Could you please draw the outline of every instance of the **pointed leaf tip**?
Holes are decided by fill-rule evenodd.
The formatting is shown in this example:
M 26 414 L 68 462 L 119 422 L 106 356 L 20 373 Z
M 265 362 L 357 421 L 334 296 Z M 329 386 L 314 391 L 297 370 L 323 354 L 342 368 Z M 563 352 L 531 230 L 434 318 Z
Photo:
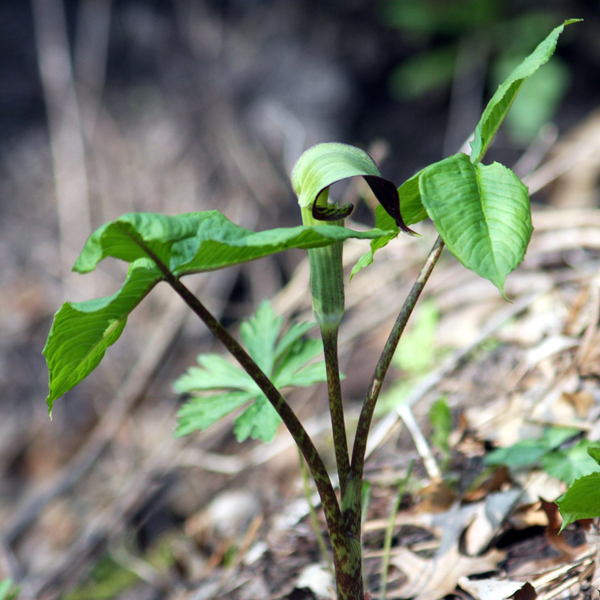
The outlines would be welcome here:
M 475 130 L 474 138 L 471 144 L 471 161 L 475 164 L 482 160 L 499 128 L 505 118 L 525 80 L 532 75 L 551 58 L 555 51 L 558 39 L 565 26 L 581 20 L 572 18 L 556 28 L 536 47 L 534 51 L 519 64 L 499 87 L 489 102 Z

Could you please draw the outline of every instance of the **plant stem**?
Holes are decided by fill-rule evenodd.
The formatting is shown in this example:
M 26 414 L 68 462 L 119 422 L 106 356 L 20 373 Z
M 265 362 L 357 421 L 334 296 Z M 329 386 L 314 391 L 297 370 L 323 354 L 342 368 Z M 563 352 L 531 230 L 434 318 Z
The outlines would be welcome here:
M 301 471 L 305 496 L 308 503 L 310 518 L 320 551 L 327 565 L 328 569 L 333 576 L 334 573 L 333 564 L 332 564 L 318 520 L 316 512 L 311 497 L 311 493 L 309 483 L 308 470 L 302 454 L 299 449 L 299 454 Z
M 291 408 L 274 385 L 243 348 L 188 289 L 163 265 L 165 271 L 161 269 L 167 281 L 186 303 L 200 318 L 253 379 L 278 413 L 297 445 L 307 463 L 315 482 L 323 506 L 333 552 L 338 600 L 363 600 L 360 541 L 357 556 L 355 539 L 347 533 L 344 520 L 332 485 L 323 462 L 306 431 Z
M 338 335 L 339 327 L 322 327 L 321 331 L 324 347 L 324 351 L 328 388 L 329 404 L 335 454 L 342 497 L 344 497 L 350 473 L 350 464 L 341 391 L 339 363 L 338 358 Z
M 130 236 L 155 264 L 167 282 L 202 321 L 256 383 L 280 416 L 306 461 L 315 482 L 324 511 L 333 552 L 338 600 L 364 600 L 362 577 L 360 540 L 356 539 L 346 531 L 345 522 L 326 468 L 311 439 L 293 411 L 276 387 L 245 350 L 204 306 L 196 296 L 181 282 L 146 244 Z
M 423 266 L 419 275 L 406 299 L 389 336 L 374 372 L 365 401 L 362 408 L 357 427 L 353 451 L 351 468 L 352 476 L 362 481 L 366 448 L 369 431 L 375 407 L 385 377 L 401 336 L 419 297 L 439 257 L 444 246 L 442 239 L 438 236 Z

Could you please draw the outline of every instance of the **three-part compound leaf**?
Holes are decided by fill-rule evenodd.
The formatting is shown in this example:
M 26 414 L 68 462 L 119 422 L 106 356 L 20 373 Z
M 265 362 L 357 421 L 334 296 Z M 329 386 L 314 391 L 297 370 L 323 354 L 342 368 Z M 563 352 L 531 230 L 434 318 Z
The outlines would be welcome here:
M 54 401 L 76 385 L 92 372 L 102 359 L 107 348 L 119 338 L 129 314 L 160 280 L 165 279 L 167 271 L 176 277 L 199 272 L 215 270 L 253 260 L 292 248 L 318 248 L 350 238 L 371 239 L 387 235 L 385 231 L 373 230 L 359 233 L 343 227 L 329 225 L 275 229 L 256 233 L 235 225 L 218 211 L 206 211 L 173 216 L 150 213 L 135 213 L 127 214 L 103 226 L 90 236 L 74 266 L 74 270 L 81 273 L 93 271 L 99 262 L 109 256 L 131 263 L 127 279 L 120 290 L 110 297 L 79 303 L 65 303 L 56 315 L 44 350 L 49 372 L 49 393 L 47 400 L 50 413 Z

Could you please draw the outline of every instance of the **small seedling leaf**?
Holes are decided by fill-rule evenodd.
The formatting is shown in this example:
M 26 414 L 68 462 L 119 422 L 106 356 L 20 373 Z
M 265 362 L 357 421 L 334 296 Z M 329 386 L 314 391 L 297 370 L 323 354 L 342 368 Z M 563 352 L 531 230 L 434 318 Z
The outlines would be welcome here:
M 567 492 L 556 501 L 563 519 L 561 531 L 571 523 L 581 519 L 595 518 L 600 516 L 600 473 L 596 472 L 576 480 L 567 491 Z
M 280 418 L 252 378 L 238 366 L 216 354 L 204 354 L 197 357 L 199 367 L 192 367 L 174 383 L 176 392 L 192 394 L 192 398 L 183 405 L 178 414 L 179 421 L 176 436 L 183 436 L 208 427 L 221 418 L 246 404 L 250 404 L 235 420 L 234 433 L 240 442 L 249 437 L 268 442 L 272 440 L 280 423 Z M 256 313 L 241 325 L 241 336 L 251 357 L 256 361 L 278 389 L 289 387 L 307 387 L 318 382 L 327 381 L 324 362 L 311 362 L 324 351 L 321 340 L 302 338 L 315 324 L 296 323 L 280 337 L 282 319 L 275 314 L 270 304 L 266 301 L 261 304 Z
M 471 161 L 475 164 L 481 161 L 516 97 L 524 81 L 538 70 L 540 66 L 546 63 L 554 53 L 559 36 L 566 25 L 579 21 L 574 19 L 565 22 L 550 33 L 524 61 L 520 63 L 509 76 L 500 86 L 488 104 L 476 128 L 473 141 L 471 145 Z
M 480 164 L 473 165 L 465 154 L 458 154 L 428 167 L 422 172 L 419 182 L 422 202 L 448 248 L 460 261 L 463 265 L 495 284 L 504 296 L 504 280 L 522 261 L 533 229 L 531 221 L 530 206 L 528 190 L 511 170 L 497 163 L 487 166 Z

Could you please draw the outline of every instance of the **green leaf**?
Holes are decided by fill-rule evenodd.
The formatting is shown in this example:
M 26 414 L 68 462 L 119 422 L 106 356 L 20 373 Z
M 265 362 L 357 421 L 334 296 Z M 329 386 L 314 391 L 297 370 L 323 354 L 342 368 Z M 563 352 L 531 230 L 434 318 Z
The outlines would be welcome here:
M 566 427 L 557 427 L 545 429 L 541 438 L 523 440 L 509 447 L 496 449 L 489 453 L 485 458 L 485 463 L 492 465 L 504 465 L 515 468 L 538 465 L 542 459 L 570 438 L 577 434 L 578 430 Z
M 189 393 L 195 391 L 220 390 L 234 387 L 254 393 L 258 393 L 259 389 L 255 382 L 249 377 L 247 373 L 218 354 L 202 354 L 197 357 L 197 361 L 201 368 L 191 367 L 186 374 L 178 379 L 173 386 L 177 393 Z
M 253 232 L 234 224 L 218 211 L 206 211 L 170 217 L 152 213 L 129 213 L 100 228 L 88 239 L 74 267 L 77 272 L 84 273 L 92 271 L 101 260 L 109 256 L 128 261 L 143 257 L 156 256 L 176 276 L 215 270 L 239 264 L 274 254 L 292 248 L 314 248 L 327 246 L 350 238 L 373 239 L 387 234 L 381 231 L 356 232 L 344 227 L 327 226 L 283 228 L 260 232 Z
M 15 600 L 18 596 L 22 586 L 14 586 L 11 579 L 5 579 L 0 582 L 0 600 Z
M 255 402 L 242 413 L 235 421 L 234 430 L 237 440 L 241 442 L 249 437 L 266 442 L 271 442 L 281 421 L 280 417 L 265 396 L 262 395 L 257 397 Z
M 439 319 L 439 311 L 433 301 L 424 301 L 418 311 L 414 323 L 410 329 L 404 333 L 392 360 L 397 367 L 413 375 L 425 374 L 433 365 L 435 350 L 435 335 Z
M 542 467 L 548 474 L 571 485 L 576 479 L 589 474 L 600 471 L 600 467 L 588 453 L 588 449 L 590 442 L 587 440 L 582 440 L 576 445 L 567 449 L 552 452 L 543 457 L 542 462 Z
M 563 519 L 561 530 L 570 524 L 581 519 L 595 518 L 600 516 L 600 473 L 596 472 L 576 480 L 567 491 L 567 492 L 556 501 Z
M 265 300 L 261 304 L 255 314 L 246 322 L 242 323 L 240 330 L 240 336 L 249 353 L 263 372 L 271 374 L 275 363 L 275 348 L 277 339 L 281 329 L 283 318 L 276 316 L 269 302 Z
M 556 57 L 545 66 L 535 73 L 532 77 L 525 81 L 506 117 L 506 124 L 510 131 L 511 136 L 523 144 L 529 144 L 538 134 L 542 126 L 552 119 L 567 89 L 569 81 L 569 71 L 567 66 Z M 516 64 L 514 58 L 507 58 L 497 62 L 493 68 L 499 82 L 503 80 Z
M 485 458 L 485 464 L 492 465 L 504 465 L 514 468 L 519 468 L 537 465 L 543 456 L 547 454 L 548 450 L 543 440 L 533 440 L 529 439 L 505 448 L 498 448 L 489 453 Z
M 427 167 L 422 173 L 419 182 L 422 202 L 448 248 L 460 261 L 463 265 L 495 284 L 503 295 L 505 277 L 517 267 L 523 259 L 532 231 L 529 197 L 527 188 L 509 169 L 497 163 L 488 166 L 480 164 L 473 165 L 465 154 L 458 154 Z
M 445 396 L 443 396 L 433 404 L 429 411 L 429 418 L 433 429 L 431 437 L 432 444 L 445 453 L 449 453 L 449 439 L 452 429 L 452 415 Z
M 600 465 L 600 446 L 591 446 L 587 448 L 588 455 L 589 454 L 598 465 Z
M 371 239 L 388 235 L 383 231 L 356 232 L 336 225 L 279 229 L 256 233 L 235 225 L 217 211 L 182 214 L 174 217 L 150 213 L 131 213 L 101 227 L 90 236 L 75 264 L 74 270 L 81 273 L 91 272 L 106 256 L 132 262 L 128 278 L 119 292 L 106 298 L 76 304 L 66 303 L 56 314 L 44 351 L 48 365 L 50 386 L 47 402 L 51 413 L 53 401 L 69 390 L 91 373 L 101 360 L 107 347 L 117 340 L 125 325 L 127 317 L 157 282 L 164 278 L 164 272 L 156 265 L 155 258 L 176 277 L 193 273 L 214 270 L 253 260 L 292 248 L 319 248 L 350 238 Z
M 234 432 L 239 442 L 250 437 L 268 442 L 272 440 L 280 423 L 280 418 L 267 399 L 249 375 L 238 366 L 215 354 L 205 354 L 196 358 L 200 367 L 192 367 L 174 383 L 176 392 L 193 394 L 192 398 L 183 405 L 178 414 L 179 421 L 176 436 L 187 435 L 197 430 L 204 430 L 218 420 L 245 404 L 252 403 L 235 419 Z M 326 370 L 323 362 L 311 363 L 324 350 L 321 340 L 302 338 L 313 327 L 313 323 L 296 323 L 284 334 L 280 336 L 282 319 L 276 315 L 268 302 L 263 302 L 254 315 L 241 325 L 241 336 L 251 357 L 256 361 L 278 389 L 289 387 L 306 387 L 318 382 L 326 381 Z
M 471 144 L 471 160 L 474 164 L 479 163 L 485 154 L 498 129 L 503 121 L 525 80 L 536 72 L 542 65 L 548 61 L 555 51 L 558 38 L 566 25 L 579 21 L 578 19 L 573 19 L 554 29 L 537 47 L 510 75 L 500 86 L 488 104 L 476 128 L 473 142 Z
M 178 426 L 175 433 L 176 437 L 182 437 L 190 434 L 198 430 L 204 430 L 217 421 L 238 408 L 256 398 L 256 394 L 242 391 L 228 391 L 230 392 L 205 396 L 196 396 L 186 402 L 178 412 Z
M 417 223 L 428 217 L 427 213 L 421 201 L 419 186 L 419 179 L 422 171 L 420 171 L 405 182 L 398 190 L 400 205 L 400 209 L 406 225 Z M 362 256 L 352 270 L 349 280 L 362 269 L 372 264 L 375 252 L 397 237 L 400 231 L 394 220 L 385 210 L 380 204 L 375 211 L 376 229 L 389 232 L 388 235 L 376 238 L 371 241 L 371 250 Z
M 402 184 L 398 190 L 400 201 L 401 210 L 407 225 L 415 224 L 426 219 L 428 215 L 426 210 L 422 203 L 419 182 L 423 169 Z M 381 229 L 388 229 L 385 227 L 377 225 Z
M 314 219 L 319 219 L 318 208 L 316 201 L 320 194 L 326 190 L 333 184 L 346 178 L 357 176 L 363 177 L 380 203 L 393 219 L 399 228 L 408 233 L 414 233 L 406 227 L 401 214 L 398 193 L 393 183 L 383 178 L 372 158 L 362 150 L 349 145 L 337 143 L 327 143 L 314 146 L 303 153 L 294 167 L 292 174 L 292 186 L 298 198 L 301 208 L 312 208 Z M 352 209 L 351 204 L 336 211 L 332 211 L 329 215 L 321 215 L 321 220 L 338 220 L 347 216 Z
M 56 314 L 43 352 L 46 358 L 49 374 L 49 394 L 46 401 L 51 415 L 53 402 L 90 374 L 102 359 L 107 348 L 119 338 L 124 328 L 129 314 L 150 291 L 162 277 L 153 263 L 147 259 L 141 258 L 132 263 L 126 280 L 118 292 L 106 298 L 77 303 L 65 303 Z

